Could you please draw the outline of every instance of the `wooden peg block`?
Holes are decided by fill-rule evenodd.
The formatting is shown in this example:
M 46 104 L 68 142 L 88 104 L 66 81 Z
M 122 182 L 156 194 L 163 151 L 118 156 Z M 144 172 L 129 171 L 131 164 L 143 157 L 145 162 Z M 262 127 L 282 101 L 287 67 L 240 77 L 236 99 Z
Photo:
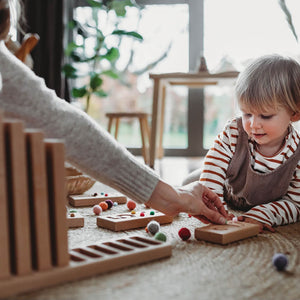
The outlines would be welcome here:
M 211 224 L 206 226 L 195 229 L 195 238 L 198 240 L 202 240 L 214 243 L 223 244 L 227 244 L 233 242 L 251 237 L 257 235 L 259 232 L 259 225 L 243 222 L 234 222 L 230 221 L 225 225 L 215 225 Z
M 156 211 L 154 215 L 150 215 L 150 211 L 145 211 L 145 216 L 141 216 L 138 214 L 134 214 L 128 213 L 118 214 L 107 216 L 101 216 L 97 217 L 97 226 L 115 231 L 120 231 L 139 228 L 146 227 L 149 222 L 155 219 L 158 223 L 163 224 L 171 223 L 173 221 L 173 217 L 164 214 Z
M 64 145 L 61 141 L 53 139 L 45 139 L 47 167 L 48 181 L 48 188 L 50 216 L 51 232 L 52 261 L 55 266 L 64 266 L 69 263 L 67 229 L 66 208 L 65 172 L 64 163 Z
M 98 195 L 93 196 L 92 194 L 91 196 L 85 195 L 70 195 L 68 196 L 69 200 L 69 204 L 73 206 L 74 207 L 78 207 L 93 206 L 100 203 L 101 202 L 109 199 L 119 204 L 123 204 L 127 203 L 127 197 L 120 195 L 114 195 L 114 194 L 106 196 L 100 195 L 96 194 Z
M 5 143 L 3 123 L 3 116 L 1 112 L 0 117 L 0 229 L 0 280 L 9 276 L 10 274 L 10 261 L 9 238 L 9 227 L 8 222 L 9 218 L 8 209 L 7 189 L 6 170 Z
M 31 273 L 32 269 L 31 243 L 30 222 L 30 215 L 28 193 L 28 186 L 25 137 L 23 123 L 17 120 L 5 120 L 4 126 L 5 130 L 6 145 L 7 173 L 9 208 L 9 214 L 11 230 L 11 261 L 13 273 L 20 275 Z
M 68 228 L 74 228 L 83 227 L 84 225 L 84 218 L 79 213 L 75 212 L 69 212 L 67 216 L 67 220 Z
M 51 248 L 50 225 L 48 194 L 47 172 L 46 161 L 46 156 L 44 140 L 44 134 L 40 131 L 32 129 L 28 129 L 25 131 L 26 135 L 27 156 L 28 164 L 29 190 L 30 205 L 31 209 L 32 235 L 33 265 L 36 270 L 44 270 L 52 268 Z

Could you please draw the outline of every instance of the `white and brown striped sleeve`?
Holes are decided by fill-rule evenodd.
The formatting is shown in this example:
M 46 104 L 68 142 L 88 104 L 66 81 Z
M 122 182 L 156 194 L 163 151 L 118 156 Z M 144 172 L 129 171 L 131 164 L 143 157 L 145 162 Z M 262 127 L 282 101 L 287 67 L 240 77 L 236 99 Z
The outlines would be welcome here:
M 208 187 L 212 190 L 219 196 L 225 207 L 226 210 L 227 208 L 223 198 L 223 194 L 224 184 L 226 176 L 226 172 L 230 161 L 234 153 L 236 145 L 238 133 L 236 118 L 229 123 L 225 127 L 223 131 L 219 134 L 215 140 L 212 148 L 208 152 L 206 156 L 204 161 L 203 168 L 200 178 L 200 182 L 204 185 Z

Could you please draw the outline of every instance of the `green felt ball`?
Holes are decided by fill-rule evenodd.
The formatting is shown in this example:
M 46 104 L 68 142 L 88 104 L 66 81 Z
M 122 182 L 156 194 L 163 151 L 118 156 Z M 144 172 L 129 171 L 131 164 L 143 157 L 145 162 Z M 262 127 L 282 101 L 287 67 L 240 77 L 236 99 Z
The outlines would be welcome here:
M 157 232 L 154 237 L 157 241 L 158 240 L 165 242 L 167 239 L 166 235 L 165 234 L 161 232 Z

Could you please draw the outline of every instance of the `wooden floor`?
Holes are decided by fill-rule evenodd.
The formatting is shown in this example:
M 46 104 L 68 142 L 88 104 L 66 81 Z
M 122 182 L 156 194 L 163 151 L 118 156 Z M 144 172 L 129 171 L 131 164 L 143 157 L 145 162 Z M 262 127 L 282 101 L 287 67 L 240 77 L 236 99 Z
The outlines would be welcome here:
M 160 175 L 162 179 L 171 184 L 177 186 L 181 185 L 182 182 L 185 177 L 194 170 L 200 168 L 203 161 L 204 157 L 165 157 L 155 161 L 155 169 Z

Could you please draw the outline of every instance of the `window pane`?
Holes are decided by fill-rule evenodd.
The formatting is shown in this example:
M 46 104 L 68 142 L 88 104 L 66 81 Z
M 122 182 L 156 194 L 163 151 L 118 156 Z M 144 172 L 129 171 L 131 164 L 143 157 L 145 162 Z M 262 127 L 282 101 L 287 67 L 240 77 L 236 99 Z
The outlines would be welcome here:
M 204 54 L 206 58 L 208 67 L 211 72 L 218 72 L 235 69 L 241 71 L 250 60 L 263 55 L 276 53 L 300 58 L 299 44 L 296 41 L 287 23 L 286 18 L 279 5 L 278 1 L 270 0 L 246 0 L 242 1 L 238 0 L 210 0 L 204 2 Z M 223 127 L 227 120 L 235 114 L 234 95 L 225 89 L 219 90 L 214 89 L 206 91 L 205 108 L 205 127 L 204 140 L 206 148 L 210 147 L 213 137 L 217 135 Z M 291 12 L 296 30 L 300 28 L 300 18 L 296 17 L 295 12 L 300 12 L 300 2 L 297 0 L 286 1 L 288 7 Z
M 144 37 L 143 42 L 138 42 L 126 37 L 122 39 L 119 46 L 120 52 L 120 58 L 116 65 L 117 69 L 123 73 L 122 82 L 110 79 L 105 79 L 105 90 L 109 92 L 109 97 L 103 98 L 91 97 L 89 114 L 102 125 L 106 127 L 107 123 L 105 116 L 106 112 L 141 110 L 151 113 L 152 107 L 152 89 L 153 83 L 149 78 L 149 72 L 153 73 L 176 72 L 181 71 L 186 72 L 188 68 L 188 4 L 178 5 L 147 5 L 141 10 L 131 8 L 127 10 L 127 17 L 121 20 L 119 28 L 129 31 L 136 31 Z M 166 109 L 164 147 L 187 147 L 187 120 L 187 90 L 168 89 L 168 94 L 166 104 Z M 121 120 L 118 140 L 128 147 L 139 147 L 142 142 L 136 137 L 140 136 L 138 123 L 130 120 Z M 80 7 L 75 10 L 75 17 L 83 22 L 92 17 L 92 10 L 88 7 Z M 99 18 L 99 23 L 103 32 L 110 32 L 113 16 L 103 13 Z M 84 81 L 80 82 L 76 81 L 76 86 L 82 86 Z M 115 40 L 111 39 L 111 45 L 115 45 Z M 90 41 L 92 48 L 94 42 Z M 86 100 L 82 99 L 82 104 Z

